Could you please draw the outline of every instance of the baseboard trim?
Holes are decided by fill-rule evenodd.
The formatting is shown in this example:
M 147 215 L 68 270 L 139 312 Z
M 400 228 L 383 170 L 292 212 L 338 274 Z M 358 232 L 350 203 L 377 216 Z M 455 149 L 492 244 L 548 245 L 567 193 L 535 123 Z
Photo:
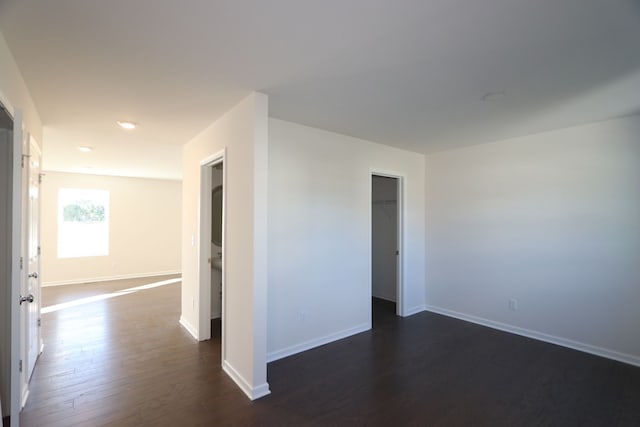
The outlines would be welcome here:
M 181 315 L 179 321 L 180 325 L 181 325 L 192 335 L 195 340 L 198 340 L 197 333 L 196 329 Z
M 419 305 L 406 310 L 403 314 L 404 315 L 401 316 L 406 317 L 422 312 L 427 310 L 427 306 L 425 305 Z
M 434 306 L 426 305 L 425 310 L 431 312 L 451 317 L 514 334 L 565 347 L 614 360 L 628 364 L 640 367 L 640 357 L 572 340 L 531 330 L 466 314 Z
M 369 330 L 371 327 L 371 323 L 366 323 L 354 327 L 318 338 L 306 341 L 302 343 L 279 350 L 274 351 L 267 354 L 267 362 L 271 362 L 323 345 Z
M 167 271 L 128 274 L 111 276 L 105 276 L 90 278 L 67 280 L 44 282 L 41 285 L 42 287 L 59 286 L 89 283 L 110 281 L 117 280 L 138 278 L 173 275 L 180 275 L 182 274 L 181 270 L 171 270 Z
M 26 405 L 30 392 L 30 391 L 27 384 L 27 386 L 25 390 L 23 390 L 22 394 L 20 410 L 22 411 L 22 410 Z
M 222 367 L 225 372 L 239 387 L 247 396 L 251 400 L 255 400 L 270 394 L 269 386 L 266 382 L 260 385 L 253 387 L 249 383 L 229 362 L 225 360 L 222 365 Z

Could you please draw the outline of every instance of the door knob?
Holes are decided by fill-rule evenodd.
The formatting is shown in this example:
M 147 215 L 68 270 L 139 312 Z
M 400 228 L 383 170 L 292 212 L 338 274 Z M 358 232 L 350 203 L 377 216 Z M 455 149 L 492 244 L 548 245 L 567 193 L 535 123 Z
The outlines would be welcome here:
M 27 302 L 32 303 L 34 300 L 34 296 L 31 294 L 27 295 L 29 296 L 23 297 L 25 296 L 20 296 L 19 302 L 21 306 L 23 302 Z
M 38 278 L 38 274 L 39 273 L 35 272 L 28 275 L 29 278 L 35 278 L 37 279 Z

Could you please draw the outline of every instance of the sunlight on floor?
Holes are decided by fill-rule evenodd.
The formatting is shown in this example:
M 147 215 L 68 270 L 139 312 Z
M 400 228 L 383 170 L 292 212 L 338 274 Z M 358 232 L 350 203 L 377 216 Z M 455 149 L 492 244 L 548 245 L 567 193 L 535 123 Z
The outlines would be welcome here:
M 109 299 L 140 291 L 154 288 L 180 282 L 182 278 L 176 278 L 152 283 L 150 284 L 129 288 L 114 292 L 97 295 L 50 306 L 46 307 L 42 307 L 41 312 L 43 314 L 49 313 L 72 307 L 74 307 L 86 304 Z

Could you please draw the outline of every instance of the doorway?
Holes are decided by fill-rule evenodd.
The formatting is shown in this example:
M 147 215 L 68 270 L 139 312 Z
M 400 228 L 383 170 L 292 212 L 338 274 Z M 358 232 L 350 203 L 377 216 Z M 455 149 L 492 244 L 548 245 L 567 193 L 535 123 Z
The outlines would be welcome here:
M 223 185 L 224 163 L 221 161 L 211 166 L 211 174 L 212 178 L 211 183 L 212 188 L 211 193 L 211 290 L 211 339 L 220 339 L 222 331 L 222 259 L 223 245 L 222 241 L 223 219 Z
M 371 274 L 372 324 L 374 328 L 379 321 L 387 317 L 394 317 L 402 314 L 402 306 L 400 249 L 401 233 L 401 205 L 400 188 L 401 182 L 400 177 L 380 174 L 372 174 L 371 179 Z
M 226 248 L 225 243 L 226 235 L 225 231 L 226 193 L 226 176 L 225 149 L 200 161 L 200 203 L 198 251 L 199 259 L 198 323 L 197 339 L 201 341 L 214 339 L 220 341 L 221 353 L 221 360 L 224 364 L 226 347 L 225 322 L 225 254 Z

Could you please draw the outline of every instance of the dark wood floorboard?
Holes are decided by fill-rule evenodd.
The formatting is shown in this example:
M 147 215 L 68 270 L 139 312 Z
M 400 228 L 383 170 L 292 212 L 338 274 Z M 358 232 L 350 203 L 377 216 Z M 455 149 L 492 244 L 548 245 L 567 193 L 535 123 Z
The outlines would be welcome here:
M 430 313 L 422 313 L 406 318 L 395 317 L 395 307 L 384 301 L 373 301 L 373 330 L 268 364 L 268 378 L 272 395 L 251 403 L 220 368 L 220 334 L 210 341 L 197 343 L 178 324 L 180 305 L 180 284 L 171 284 L 42 315 L 45 348 L 32 379 L 31 394 L 21 418 L 24 427 L 115 426 L 361 426 L 640 426 L 640 368 L 628 365 Z M 154 280 L 146 278 L 139 283 L 130 281 L 42 289 L 44 305 L 119 290 Z

